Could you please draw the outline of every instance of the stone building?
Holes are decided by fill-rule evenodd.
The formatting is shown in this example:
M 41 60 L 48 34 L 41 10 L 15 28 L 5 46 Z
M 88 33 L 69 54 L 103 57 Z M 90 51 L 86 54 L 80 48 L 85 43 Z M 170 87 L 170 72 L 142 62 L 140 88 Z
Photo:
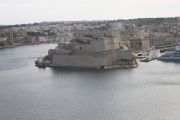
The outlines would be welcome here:
M 131 48 L 133 51 L 144 50 L 150 49 L 150 41 L 147 39 L 135 38 L 131 38 L 133 39 L 130 39 Z
M 132 34 L 129 38 L 131 49 L 135 51 L 141 50 L 145 50 L 150 49 L 151 45 L 150 47 L 150 42 L 147 36 L 149 35 L 145 32 L 143 31 L 136 31 L 136 32 Z
M 0 46 L 8 45 L 6 44 L 8 43 L 7 40 L 8 40 L 7 37 L 0 37 Z
M 133 67 L 137 67 L 137 64 L 134 57 L 131 52 L 127 47 L 121 45 L 118 39 L 113 36 L 113 32 L 111 31 L 98 31 L 94 30 L 92 31 L 79 31 L 75 33 L 76 36 L 72 39 L 70 43 L 59 43 L 57 47 L 53 50 L 49 50 L 48 58 L 50 62 L 50 66 L 59 66 L 72 67 L 93 68 L 121 68 L 125 67 L 129 68 Z

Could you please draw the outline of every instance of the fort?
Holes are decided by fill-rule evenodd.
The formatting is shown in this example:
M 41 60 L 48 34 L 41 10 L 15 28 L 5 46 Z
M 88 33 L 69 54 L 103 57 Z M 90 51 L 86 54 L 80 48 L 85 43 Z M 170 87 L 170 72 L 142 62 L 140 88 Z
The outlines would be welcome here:
M 104 69 L 113 68 L 134 68 L 138 66 L 138 65 L 135 58 L 131 52 L 131 50 L 127 47 L 121 44 L 121 42 L 111 30 L 85 30 L 81 31 L 76 31 L 74 34 L 74 38 L 69 42 L 60 42 L 56 48 L 55 49 L 51 49 L 48 51 L 48 55 L 36 61 L 36 65 L 39 67 L 44 67 L 48 66 L 53 67 L 70 67 L 91 68 L 100 68 Z

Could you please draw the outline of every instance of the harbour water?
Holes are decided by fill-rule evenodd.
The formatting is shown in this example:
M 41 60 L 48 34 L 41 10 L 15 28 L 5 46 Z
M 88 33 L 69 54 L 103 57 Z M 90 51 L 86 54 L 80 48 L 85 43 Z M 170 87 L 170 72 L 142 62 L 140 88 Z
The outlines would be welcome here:
M 43 56 L 47 54 L 48 49 L 55 47 L 57 45 L 51 44 L 45 44 L 41 45 L 21 46 L 20 47 L 3 49 L 0 50 L 0 120 L 180 120 L 180 64 L 176 63 L 156 61 L 158 60 L 147 63 L 139 63 L 139 67 L 134 69 L 95 70 L 60 69 L 47 68 L 45 69 L 39 69 L 33 65 L 36 57 Z

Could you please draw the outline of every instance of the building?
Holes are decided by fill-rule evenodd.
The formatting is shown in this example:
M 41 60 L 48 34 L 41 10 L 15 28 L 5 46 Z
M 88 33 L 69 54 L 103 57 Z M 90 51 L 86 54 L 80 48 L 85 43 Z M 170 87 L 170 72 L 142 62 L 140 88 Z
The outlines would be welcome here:
M 126 47 L 121 45 L 118 39 L 114 38 L 112 31 L 107 31 L 109 30 L 103 31 L 94 30 L 92 31 L 80 31 L 76 32 L 74 39 L 71 40 L 70 43 L 59 43 L 57 47 L 54 49 L 49 50 L 48 53 L 47 59 L 44 60 L 44 64 L 47 66 L 60 67 L 58 66 L 68 67 L 72 67 L 91 68 L 101 68 L 105 69 L 112 68 L 131 68 L 136 67 L 138 66 L 134 56 L 133 55 L 130 50 Z

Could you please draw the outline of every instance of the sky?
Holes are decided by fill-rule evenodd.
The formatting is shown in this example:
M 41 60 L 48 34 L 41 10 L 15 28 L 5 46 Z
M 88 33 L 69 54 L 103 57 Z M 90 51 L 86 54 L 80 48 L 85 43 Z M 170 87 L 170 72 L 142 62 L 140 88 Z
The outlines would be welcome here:
M 125 19 L 144 18 L 149 17 L 147 18 L 162 17 L 173 17 L 180 16 L 180 0 L 0 0 L 0 24 L 2 25 L 15 24 L 20 24 L 37 22 L 50 21 L 65 21 L 88 20 L 110 20 Z

